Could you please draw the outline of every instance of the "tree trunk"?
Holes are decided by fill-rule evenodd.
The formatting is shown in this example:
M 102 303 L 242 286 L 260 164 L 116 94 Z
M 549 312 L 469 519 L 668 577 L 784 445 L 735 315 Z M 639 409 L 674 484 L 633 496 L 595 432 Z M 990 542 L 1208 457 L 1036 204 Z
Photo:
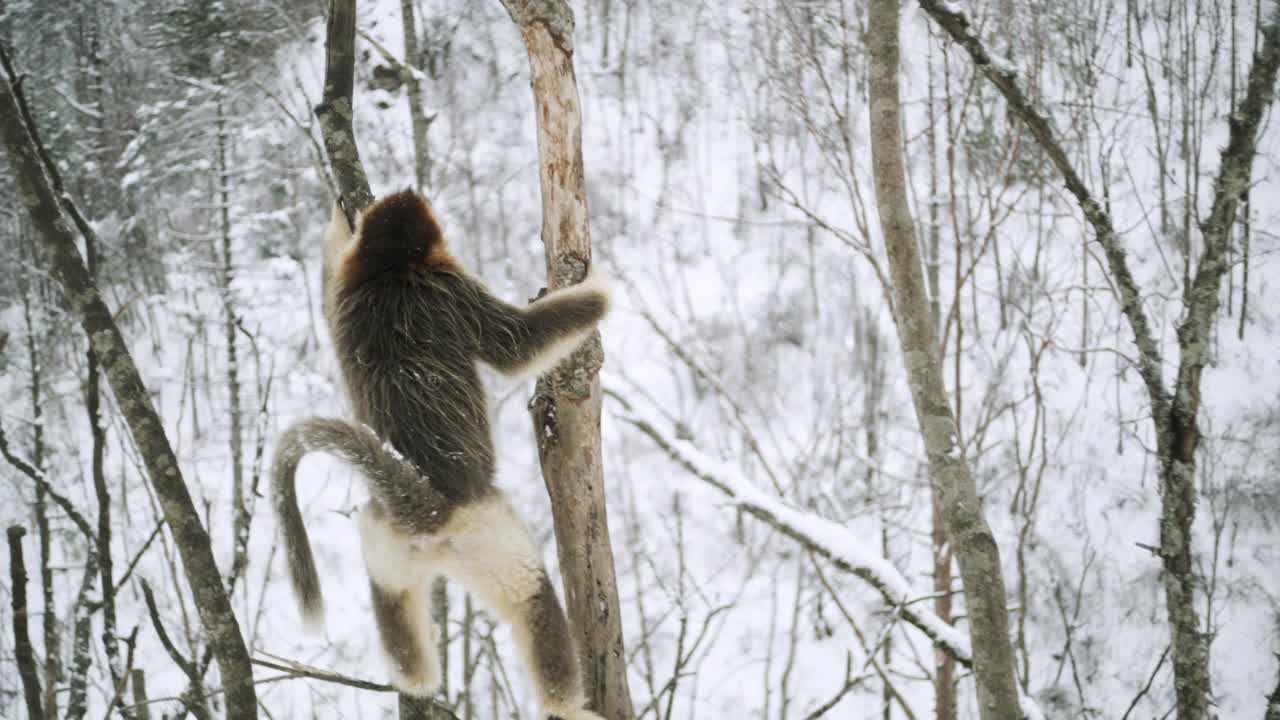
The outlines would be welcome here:
M 241 406 L 238 351 L 237 346 L 237 324 L 233 289 L 233 267 L 232 228 L 230 212 L 230 198 L 231 170 L 228 163 L 227 146 L 232 141 L 226 134 L 226 115 L 223 98 L 219 96 L 216 101 L 216 151 L 218 187 L 217 191 L 220 234 L 220 265 L 217 283 L 222 302 L 224 339 L 226 343 L 227 383 L 229 422 L 229 445 L 232 482 L 232 498 L 231 507 L 233 552 L 227 583 L 229 593 L 247 568 L 249 551 L 248 547 L 251 518 L 246 504 L 243 465 L 243 415 Z
M 576 636 L 588 706 L 612 720 L 629 720 L 635 716 L 627 681 L 619 602 L 606 511 L 600 435 L 601 391 L 597 374 L 604 357 L 597 333 L 569 359 L 541 379 L 530 405 L 542 471 L 550 495 L 568 614 Z M 564 0 L 537 3 L 503 0 L 525 43 L 529 55 L 538 132 L 538 148 L 543 211 L 542 237 L 544 244 L 549 286 L 553 289 L 581 281 L 590 266 L 591 254 L 581 143 L 581 117 L 572 54 L 573 14 Z
M 402 25 L 405 55 L 402 67 L 402 74 L 407 87 L 414 152 L 415 181 L 418 192 L 425 193 L 430 182 L 431 164 L 432 162 L 427 137 L 430 121 L 424 114 L 419 52 L 413 0 L 401 0 Z
M 1228 121 L 1231 132 L 1214 185 L 1215 193 L 1210 215 L 1201 225 L 1204 242 L 1201 258 L 1186 292 L 1186 316 L 1178 328 L 1179 364 L 1173 394 L 1165 417 L 1156 416 L 1161 488 L 1160 552 L 1165 572 L 1166 608 L 1170 629 L 1179 720 L 1199 720 L 1210 716 L 1209 700 L 1211 693 L 1208 638 L 1200 631 L 1195 592 L 1198 583 L 1191 551 L 1196 499 L 1196 450 L 1200 436 L 1197 422 L 1203 370 L 1210 359 L 1210 341 L 1218 312 L 1221 280 L 1228 268 L 1228 250 L 1239 201 L 1249 187 L 1257 134 L 1264 112 L 1274 99 L 1277 71 L 1280 61 L 1280 4 L 1264 29 L 1265 41 L 1262 51 L 1254 57 L 1244 100 Z
M 44 709 L 47 720 L 55 720 L 58 716 L 57 686 L 63 678 L 61 636 L 54 596 L 54 579 L 51 564 L 52 541 L 48 513 L 47 495 L 43 485 L 37 485 L 33 505 L 39 549 L 39 571 L 41 582 L 43 644 L 45 653 L 44 667 L 45 685 Z M 38 336 L 32 312 L 32 304 L 37 296 L 36 283 L 22 281 L 22 304 L 26 335 L 26 348 L 30 370 L 29 393 L 32 421 L 31 463 L 43 472 L 44 467 L 42 362 L 38 350 L 41 340 Z M 30 246 L 32 264 L 38 261 L 35 242 L 19 232 L 24 247 Z
M 370 204 L 372 197 L 366 174 L 360 159 L 353 129 L 354 43 L 356 23 L 355 0 L 330 0 L 326 29 L 326 60 L 324 89 L 321 102 L 314 110 L 320 126 L 324 145 L 343 209 L 349 223 L 354 227 L 355 213 Z
M 1280 66 L 1280 5 L 1275 6 L 1262 30 L 1264 45 L 1254 56 L 1244 100 L 1228 119 L 1229 138 L 1214 185 L 1215 193 L 1210 215 L 1201 225 L 1205 246 L 1194 276 L 1184 289 L 1185 318 L 1178 327 L 1179 367 L 1172 395 L 1164 384 L 1162 355 L 1143 308 L 1141 292 L 1128 267 L 1127 254 L 1106 207 L 1096 201 L 1065 152 L 1047 116 L 1034 107 L 1017 82 L 1016 71 L 995 61 L 972 29 L 961 5 L 934 0 L 920 0 L 920 5 L 952 39 L 969 53 L 976 66 L 1004 96 L 1012 113 L 1020 117 L 1062 175 L 1068 190 L 1077 200 L 1101 247 L 1123 312 L 1133 332 L 1138 356 L 1136 363 L 1148 393 L 1155 430 L 1161 489 L 1160 555 L 1164 568 L 1167 616 L 1170 627 L 1178 720 L 1202 720 L 1209 717 L 1210 678 L 1208 640 L 1200 630 L 1195 601 L 1196 580 L 1191 548 L 1195 506 L 1195 452 L 1200 438 L 1196 420 L 1201 398 L 1201 375 L 1208 358 L 1222 275 L 1228 268 L 1227 251 L 1238 205 L 1249 186 L 1257 134 L 1264 111 L 1274 100 L 1277 71 Z
M 894 0 L 871 0 L 868 19 L 870 66 L 869 104 L 874 183 L 880 219 L 890 265 L 896 322 L 912 396 L 925 446 L 931 482 L 941 492 L 947 528 L 956 553 L 967 606 L 980 713 L 984 719 L 1020 717 L 1012 653 L 1008 638 L 1008 617 L 998 548 L 984 517 L 974 482 L 957 443 L 955 422 L 943 381 L 907 196 L 902 150 L 898 81 L 898 3 Z
M 133 703 L 138 720 L 151 720 L 149 710 L 149 702 L 146 688 L 145 671 L 139 668 L 135 668 L 130 671 L 130 683 Z
M 1275 688 L 1271 694 L 1267 697 L 1267 703 L 1264 714 L 1264 720 L 1280 720 L 1280 680 L 1278 680 Z
M 113 317 L 90 278 L 72 232 L 41 159 L 32 129 L 27 126 L 12 84 L 6 57 L 6 72 L 0 74 L 0 127 L 13 175 L 18 179 L 19 195 L 50 258 L 54 275 L 63 287 L 66 305 L 82 326 L 108 380 L 144 464 L 182 558 L 183 569 L 209 643 L 220 667 L 229 718 L 257 718 L 257 701 L 248 653 L 213 556 L 210 539 L 200 520 L 161 421 Z
M 10 565 L 10 588 L 12 611 L 12 627 L 14 635 L 14 653 L 23 689 L 23 693 L 30 720 L 44 720 L 41 702 L 41 692 L 36 661 L 30 640 L 26 599 L 27 578 L 21 541 L 26 529 L 15 524 L 7 529 Z
M 929 216 L 927 278 L 929 293 L 930 318 L 935 336 L 941 331 L 940 275 L 940 232 L 937 154 L 937 128 L 932 52 L 928 59 L 927 150 L 929 161 Z M 931 511 L 931 535 L 933 566 L 934 611 L 943 623 L 952 624 L 952 549 L 947 539 L 941 494 L 938 487 L 931 483 L 930 493 Z M 955 681 L 955 661 L 953 655 L 942 648 L 934 647 L 934 666 L 935 720 L 956 720 L 957 712 Z M 946 112 L 950 113 L 950 82 L 943 87 L 948 96 Z M 930 41 L 930 52 L 934 44 Z M 959 342 L 955 350 L 959 353 Z

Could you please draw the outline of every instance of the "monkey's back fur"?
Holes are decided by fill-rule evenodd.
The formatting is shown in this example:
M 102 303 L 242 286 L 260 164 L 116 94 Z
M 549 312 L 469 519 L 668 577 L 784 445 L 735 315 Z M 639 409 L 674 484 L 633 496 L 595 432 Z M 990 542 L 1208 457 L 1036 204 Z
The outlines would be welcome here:
M 338 289 L 333 322 L 334 339 L 355 415 L 421 471 L 425 480 L 456 503 L 486 495 L 493 488 L 494 454 L 484 390 L 475 363 L 480 334 L 477 323 L 479 299 L 474 282 L 457 272 L 412 272 L 381 275 L 351 289 Z M 393 506 L 385 509 L 398 520 L 402 517 Z

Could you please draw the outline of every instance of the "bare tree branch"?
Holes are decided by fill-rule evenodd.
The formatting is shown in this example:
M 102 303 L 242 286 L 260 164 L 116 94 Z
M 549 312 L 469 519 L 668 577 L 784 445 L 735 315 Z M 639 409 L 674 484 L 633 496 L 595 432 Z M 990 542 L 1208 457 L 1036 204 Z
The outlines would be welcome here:
M 184 656 L 175 646 L 169 636 L 160 617 L 158 608 L 155 602 L 153 593 L 148 582 L 144 579 L 139 580 L 145 602 L 152 625 L 161 644 L 175 664 L 187 675 L 188 679 L 199 683 L 195 668 L 195 664 Z
M 89 595 L 92 591 L 98 572 L 97 556 L 92 543 L 87 550 L 87 556 L 81 581 L 72 612 L 72 655 L 68 684 L 68 699 L 66 715 L 67 720 L 81 720 L 88 711 L 87 691 L 88 687 L 88 672 L 92 663 L 91 633 L 93 608 Z
M 148 550 L 153 542 L 160 534 L 165 524 L 161 520 L 152 531 L 129 563 L 125 571 L 119 579 L 113 583 L 113 587 L 122 587 L 129 579 L 136 568 L 138 563 Z
M 1142 306 L 1139 290 L 1127 264 L 1126 253 L 1107 211 L 1096 201 L 1070 161 L 1048 117 L 1033 105 L 1017 83 L 1016 69 L 991 55 L 972 29 L 961 6 L 941 0 L 920 0 L 921 7 L 970 55 L 980 72 L 1002 93 L 1014 114 L 1021 118 L 1062 175 L 1069 191 L 1074 195 L 1103 248 L 1107 263 L 1139 352 L 1138 363 L 1151 403 L 1159 458 L 1161 487 L 1160 554 L 1163 565 L 1179 720 L 1201 720 L 1209 716 L 1210 681 L 1207 638 L 1200 632 L 1195 600 L 1196 581 L 1191 555 L 1192 528 L 1195 514 L 1195 453 L 1200 437 L 1197 420 L 1201 399 L 1201 376 L 1210 356 L 1209 340 L 1218 309 L 1221 280 L 1228 267 L 1230 232 L 1240 200 L 1248 190 L 1261 118 L 1274 99 L 1277 71 L 1280 66 L 1280 5 L 1275 5 L 1260 32 L 1264 42 L 1254 57 L 1243 102 L 1228 118 L 1229 140 L 1223 151 L 1211 211 L 1201 226 L 1205 246 L 1193 279 L 1185 290 L 1185 317 L 1178 327 L 1179 365 L 1172 394 L 1162 379 L 1163 361 Z
M 1155 679 L 1168 656 L 1170 647 L 1166 646 L 1150 675 L 1145 685 L 1139 691 L 1132 700 L 1120 720 L 1127 720 L 1134 709 L 1142 698 L 1150 691 Z
M 136 625 L 126 640 L 127 650 L 126 659 L 123 670 L 115 684 L 113 695 L 103 716 L 103 720 L 109 720 L 112 713 L 117 710 L 123 717 L 133 717 L 133 711 L 129 706 L 118 705 L 131 676 L 133 669 L 138 629 Z
M 353 103 L 356 15 L 356 4 L 354 0 L 330 0 L 326 31 L 326 60 L 324 89 L 321 102 L 314 110 L 319 122 L 326 152 L 340 193 L 341 204 L 349 222 L 354 226 L 355 213 L 367 206 L 372 200 L 368 179 L 360 159 L 353 128 Z
M 896 568 L 873 553 L 863 552 L 861 540 L 843 526 L 809 512 L 795 509 L 734 476 L 721 464 L 707 457 L 692 443 L 674 437 L 658 429 L 658 421 L 640 412 L 615 395 L 626 409 L 619 416 L 646 435 L 674 461 L 699 479 L 724 493 L 738 509 L 764 522 L 839 569 L 861 578 L 878 591 L 885 602 L 907 622 L 955 657 L 959 663 L 967 667 L 972 666 L 972 655 L 969 643 L 962 632 L 942 621 L 922 604 L 913 601 L 922 597 Z
M 48 251 L 56 278 L 60 281 L 68 308 L 77 316 L 108 379 L 144 463 L 182 557 L 182 565 L 206 634 L 217 658 L 227 690 L 228 714 L 236 718 L 257 718 L 257 703 L 248 656 L 234 613 L 222 585 L 208 535 L 199 518 L 162 423 L 120 331 L 88 273 L 40 155 L 35 127 L 24 122 L 14 84 L 17 80 L 7 57 L 0 52 L 6 70 L 0 78 L 0 129 L 12 169 L 38 237 Z
M 46 480 L 42 472 L 31 464 L 11 451 L 2 425 L 0 425 L 0 453 L 10 465 L 26 476 L 53 500 L 73 522 L 89 543 L 96 544 L 96 535 L 92 528 L 84 517 L 75 507 L 70 500 L 53 488 Z
M 869 647 L 859 624 L 845 605 L 835 589 L 828 580 L 814 554 L 810 552 L 808 556 L 818 578 L 823 587 L 832 599 L 841 615 L 846 619 L 867 654 L 867 663 L 871 665 L 881 680 L 887 693 L 895 699 L 908 720 L 916 720 L 916 715 L 893 681 L 884 667 L 878 660 L 874 649 Z M 945 655 L 954 659 L 954 654 L 949 652 Z

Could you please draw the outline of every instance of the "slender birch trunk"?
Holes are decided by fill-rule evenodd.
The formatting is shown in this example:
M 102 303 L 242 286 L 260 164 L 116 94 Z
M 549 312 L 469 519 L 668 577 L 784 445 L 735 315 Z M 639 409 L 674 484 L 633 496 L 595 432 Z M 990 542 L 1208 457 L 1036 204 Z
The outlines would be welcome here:
M 957 428 L 944 385 L 908 200 L 903 162 L 898 83 L 898 4 L 896 0 L 871 0 L 867 33 L 870 57 L 869 105 L 874 185 L 891 274 L 896 323 L 916 413 L 925 445 L 931 481 L 942 497 L 943 513 L 960 570 L 968 614 L 980 716 L 988 720 L 1020 717 L 1012 653 L 1008 637 L 1008 618 L 999 551 L 984 515 L 976 487 L 957 442 Z
M 935 337 L 941 332 L 940 271 L 940 218 L 937 157 L 937 119 L 931 40 L 928 64 L 927 139 L 929 163 L 929 214 L 927 275 L 930 317 Z M 952 549 L 947 537 L 941 494 L 937 486 L 931 483 L 931 538 L 933 561 L 934 612 L 947 624 L 952 624 Z M 938 646 L 934 651 L 935 720 L 956 720 L 957 712 L 955 681 L 956 664 L 953 655 Z M 943 90 L 949 95 L 951 86 L 948 82 Z M 950 105 L 949 99 L 946 106 L 948 114 Z M 955 351 L 959 352 L 958 340 Z
M 426 192 L 430 179 L 432 161 L 427 136 L 431 120 L 424 114 L 419 52 L 415 15 L 414 0 L 401 0 L 402 31 L 405 51 L 402 72 L 407 89 L 414 150 L 414 162 L 416 187 L 419 192 Z

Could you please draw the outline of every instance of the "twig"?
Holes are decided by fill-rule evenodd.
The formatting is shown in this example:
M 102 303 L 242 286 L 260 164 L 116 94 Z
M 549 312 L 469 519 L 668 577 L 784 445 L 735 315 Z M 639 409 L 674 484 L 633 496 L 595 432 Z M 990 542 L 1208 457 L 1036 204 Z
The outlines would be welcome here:
M 810 560 L 821 583 L 826 590 L 841 614 L 849 624 L 863 648 L 868 654 L 868 661 L 882 681 L 884 686 L 895 699 L 909 720 L 916 720 L 915 714 L 890 678 L 887 672 L 877 659 L 875 651 L 870 649 L 861 628 L 826 577 L 813 553 L 809 553 Z
M 152 625 L 163 647 L 177 666 L 194 682 L 198 680 L 194 664 L 179 652 L 172 642 L 160 618 L 151 588 L 145 579 L 139 580 Z
M 846 694 L 870 676 L 865 674 L 857 677 L 852 677 L 852 653 L 846 653 L 846 667 L 844 684 L 835 695 L 806 716 L 804 720 L 816 720 L 824 715 L 843 699 Z
M 290 677 L 313 679 L 354 688 L 379 692 L 398 692 L 393 686 L 352 677 L 332 671 L 314 667 L 300 662 L 265 653 L 276 660 L 267 660 L 260 657 L 251 658 L 251 662 L 256 665 L 289 673 Z M 439 720 L 458 720 L 452 709 L 436 700 L 430 698 L 427 702 Z
M 200 716 L 201 712 L 195 709 L 197 703 L 205 701 L 228 692 L 226 687 L 217 687 L 201 693 L 192 693 L 189 689 L 180 696 L 168 696 L 146 699 L 121 708 L 124 710 L 129 711 L 164 702 L 182 703 L 184 712 L 189 712 L 193 715 Z M 291 673 L 283 675 L 273 676 L 262 678 L 254 678 L 252 682 L 254 686 L 294 679 L 295 675 Z M 185 715 L 180 713 L 176 718 L 181 718 Z
M 122 587 L 130 578 L 137 565 L 152 543 L 160 533 L 164 526 L 164 521 L 160 520 L 157 524 L 146 540 L 130 562 L 121 578 L 112 585 L 117 588 Z
M 325 160 L 325 151 L 312 132 L 310 124 L 305 124 L 293 111 L 288 108 L 280 97 L 264 84 L 255 79 L 254 83 L 262 94 L 273 102 L 282 113 L 308 141 L 313 154 L 313 161 L 318 173 L 326 186 L 332 194 L 337 195 L 338 191 Z
M 55 490 L 45 479 L 43 472 L 38 469 L 25 460 L 12 453 L 7 441 L 3 426 L 0 424 L 0 453 L 13 467 L 26 476 L 42 490 L 51 497 L 84 535 L 90 544 L 96 544 L 96 534 L 83 516 L 76 509 L 70 500 Z
M 111 700 L 108 705 L 102 720 L 109 720 L 113 710 L 116 709 L 126 687 L 133 668 L 138 629 L 136 625 L 126 640 L 126 644 L 128 648 L 125 667 L 117 683 Z M 122 713 L 130 712 L 124 707 L 119 707 Z
M 679 343 L 667 332 L 650 312 L 644 310 L 641 314 L 651 327 L 667 344 L 672 353 L 679 359 L 699 378 L 708 384 L 723 401 L 728 405 L 749 449 L 758 460 L 774 488 L 780 494 L 784 492 L 783 485 L 764 454 L 761 446 L 745 416 L 745 412 L 742 407 L 724 387 L 714 373 L 710 372 L 684 349 L 683 345 Z
M 851 573 L 871 584 L 892 608 L 896 608 L 903 618 L 956 658 L 957 662 L 968 667 L 972 661 L 971 651 L 962 633 L 945 623 L 926 608 L 915 607 L 905 601 L 916 596 L 903 576 L 885 562 L 872 568 L 869 559 L 845 551 L 837 544 L 847 544 L 853 549 L 860 541 L 843 527 L 821 517 L 774 502 L 758 491 L 752 491 L 741 485 L 736 478 L 721 477 L 705 468 L 701 454 L 691 443 L 669 437 L 660 431 L 645 417 L 633 411 L 626 401 L 618 398 L 627 409 L 621 416 L 651 439 L 676 462 L 696 477 L 726 494 L 739 509 L 771 526 L 843 571 Z
M 360 689 L 378 692 L 396 692 L 395 688 L 388 684 L 369 681 L 344 675 L 333 671 L 326 670 L 291 660 L 283 660 L 276 662 L 255 657 L 250 661 L 255 665 L 286 672 L 295 677 L 309 678 Z
M 1163 665 L 1170 651 L 1170 647 L 1167 644 L 1155 667 L 1149 677 L 1144 687 L 1135 696 L 1122 716 L 1121 720 L 1126 720 L 1142 698 L 1149 692 L 1159 671 Z

